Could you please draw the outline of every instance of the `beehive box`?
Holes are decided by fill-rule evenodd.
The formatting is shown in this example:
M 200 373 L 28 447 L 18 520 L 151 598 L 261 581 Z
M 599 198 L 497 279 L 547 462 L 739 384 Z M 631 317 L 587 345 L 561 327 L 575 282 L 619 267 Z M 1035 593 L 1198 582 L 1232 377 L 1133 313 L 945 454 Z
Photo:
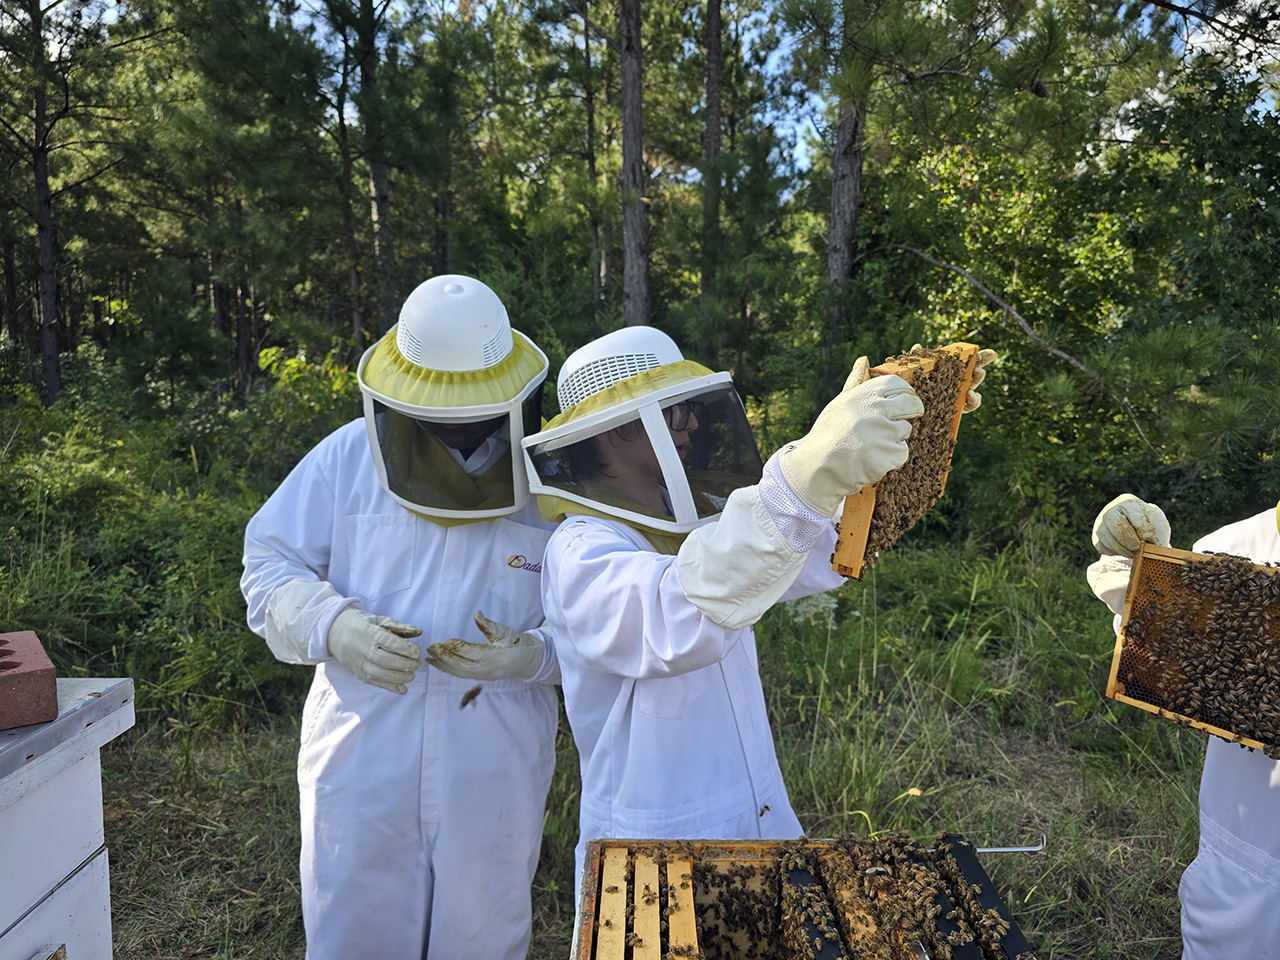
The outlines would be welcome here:
M 909 456 L 904 465 L 845 501 L 836 548 L 832 558 L 832 569 L 846 577 L 860 579 L 879 552 L 895 544 L 937 501 L 944 492 L 965 398 L 970 388 L 979 347 L 971 343 L 957 342 L 916 354 L 903 354 L 871 369 L 872 375 L 898 375 L 909 382 L 924 403 L 925 413 L 914 421 L 908 438 Z
M 1224 554 L 1204 554 L 1144 544 L 1131 574 L 1106 695 L 1175 721 L 1264 752 L 1280 760 L 1280 569 Z
M 572 953 L 573 960 L 667 960 L 671 958 L 797 960 L 801 958 L 876 960 L 1032 960 L 1031 951 L 966 840 L 944 835 L 931 850 L 902 835 L 874 839 L 846 836 L 816 841 L 679 841 L 595 840 L 588 844 L 580 904 L 580 920 Z

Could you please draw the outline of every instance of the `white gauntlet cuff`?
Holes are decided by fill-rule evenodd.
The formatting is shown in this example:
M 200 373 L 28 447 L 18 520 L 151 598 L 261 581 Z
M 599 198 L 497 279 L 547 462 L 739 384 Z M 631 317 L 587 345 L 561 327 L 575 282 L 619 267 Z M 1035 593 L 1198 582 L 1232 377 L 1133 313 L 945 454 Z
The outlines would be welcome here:
M 776 525 L 779 531 L 793 549 L 798 552 L 808 552 L 831 524 L 831 518 L 823 517 L 808 507 L 796 494 L 783 473 L 778 455 L 774 454 L 765 464 L 762 478 L 758 486 L 761 503 Z
M 265 634 L 268 645 L 276 657 L 283 662 L 313 664 L 331 659 L 327 643 L 329 628 L 342 609 L 359 603 L 355 599 L 343 598 L 328 582 L 299 578 L 284 583 L 273 592 L 268 602 Z
M 677 559 L 677 574 L 687 599 L 712 621 L 728 629 L 742 629 L 756 622 L 786 591 L 799 575 L 809 557 L 806 551 L 797 551 L 782 533 L 773 517 L 763 504 L 758 487 L 752 486 L 732 491 L 719 520 L 693 530 L 681 546 Z
M 1114 614 L 1118 615 L 1122 613 L 1133 564 L 1129 558 L 1111 555 L 1105 555 L 1087 568 L 1086 577 L 1091 589 L 1098 598 L 1103 601 Z

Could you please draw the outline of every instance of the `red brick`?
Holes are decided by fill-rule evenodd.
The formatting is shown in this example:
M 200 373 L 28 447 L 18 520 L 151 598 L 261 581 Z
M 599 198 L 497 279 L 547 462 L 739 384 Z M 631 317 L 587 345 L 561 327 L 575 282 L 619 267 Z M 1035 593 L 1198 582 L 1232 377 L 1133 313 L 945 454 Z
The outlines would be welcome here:
M 0 634 L 0 730 L 53 720 L 58 714 L 55 670 L 40 641 L 32 630 Z

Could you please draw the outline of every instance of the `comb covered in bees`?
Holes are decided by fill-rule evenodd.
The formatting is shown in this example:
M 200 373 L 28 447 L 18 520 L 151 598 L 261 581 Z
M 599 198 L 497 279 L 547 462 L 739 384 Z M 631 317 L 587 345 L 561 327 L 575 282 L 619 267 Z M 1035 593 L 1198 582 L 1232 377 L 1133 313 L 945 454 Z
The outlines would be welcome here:
M 1270 758 L 1280 758 L 1280 569 L 1226 554 L 1202 554 L 1144 544 L 1131 574 L 1106 695 L 1180 723 L 1266 753 Z
M 965 839 L 944 834 L 930 850 L 904 834 L 873 838 L 846 836 L 825 840 L 658 841 L 598 840 L 589 842 L 580 901 L 580 918 L 572 953 L 573 960 L 664 960 L 685 957 L 706 960 L 838 960 L 1034 960 L 1030 949 Z
M 924 413 L 914 421 L 907 442 L 910 453 L 905 464 L 845 501 L 836 548 L 831 560 L 833 571 L 858 580 L 880 552 L 895 544 L 943 495 L 965 399 L 971 384 L 979 346 L 961 342 L 896 356 L 871 369 L 872 376 L 897 375 L 908 381 L 924 404 Z

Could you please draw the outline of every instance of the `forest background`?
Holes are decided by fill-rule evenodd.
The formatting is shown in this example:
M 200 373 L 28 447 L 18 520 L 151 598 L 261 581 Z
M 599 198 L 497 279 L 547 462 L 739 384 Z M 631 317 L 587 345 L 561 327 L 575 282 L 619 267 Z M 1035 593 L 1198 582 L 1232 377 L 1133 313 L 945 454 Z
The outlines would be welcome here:
M 418 281 L 445 271 L 476 275 L 503 297 L 514 325 L 547 349 L 554 370 L 573 347 L 626 323 L 655 323 L 711 367 L 732 370 L 766 454 L 804 431 L 856 357 L 963 339 L 998 350 L 977 412 L 965 418 L 946 499 L 858 584 L 771 612 L 759 626 L 764 680 L 788 787 L 809 833 L 959 830 L 981 845 L 1050 841 L 1041 854 L 993 855 L 985 863 L 1041 957 L 1178 957 L 1176 880 L 1194 852 L 1201 739 L 1102 698 L 1113 640 L 1109 617 L 1084 586 L 1091 517 L 1124 490 L 1160 504 L 1172 519 L 1175 547 L 1277 501 L 1280 135 L 1274 81 L 1280 13 L 1272 2 L 1048 0 L 529 0 L 0 1 L 0 303 L 0 630 L 35 629 L 63 675 L 130 676 L 137 686 L 138 726 L 104 753 L 117 955 L 124 957 L 300 957 L 294 755 L 308 671 L 278 663 L 247 629 L 238 584 L 243 525 L 311 444 L 359 411 L 353 366 Z M 535 895 L 534 958 L 567 955 L 578 770 L 563 729 Z

